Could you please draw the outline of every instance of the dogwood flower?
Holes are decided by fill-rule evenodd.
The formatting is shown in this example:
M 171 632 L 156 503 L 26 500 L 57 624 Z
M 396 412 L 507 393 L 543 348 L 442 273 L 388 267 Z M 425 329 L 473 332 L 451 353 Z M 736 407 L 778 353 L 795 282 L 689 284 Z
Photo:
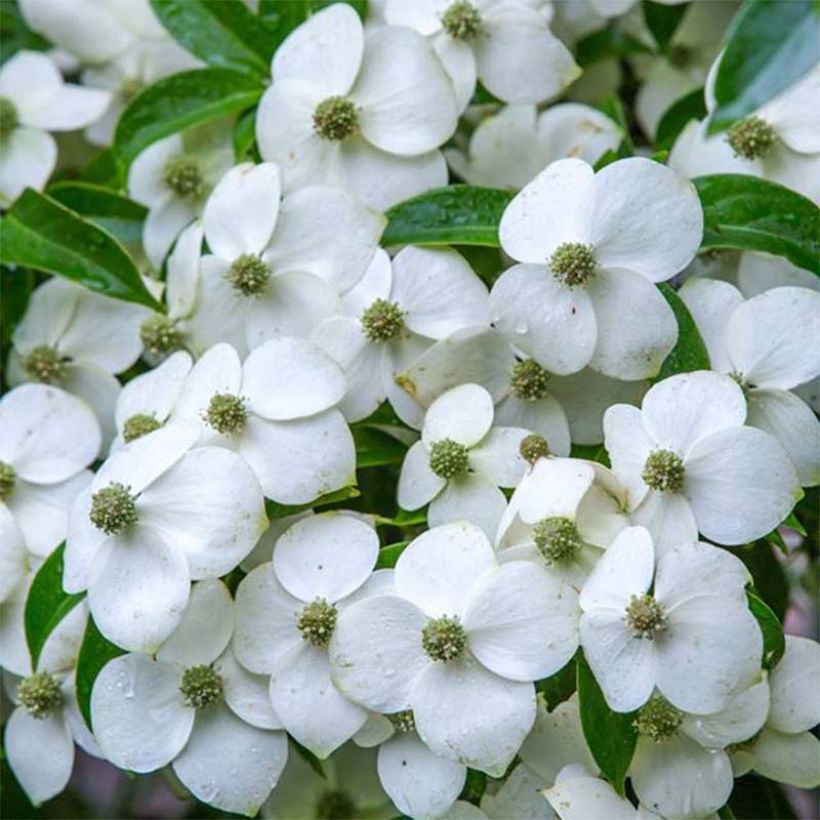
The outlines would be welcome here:
M 417 32 L 402 27 L 386 26 L 365 33 L 359 18 L 350 6 L 338 3 L 320 11 L 294 30 L 277 50 L 272 61 L 273 82 L 260 101 L 256 123 L 257 141 L 262 158 L 281 165 L 285 193 L 310 184 L 336 184 L 369 205 L 382 210 L 397 202 L 446 183 L 446 164 L 438 149 L 454 132 L 458 115 L 453 85 L 432 47 Z
M 747 412 L 743 391 L 731 377 L 707 371 L 675 375 L 653 386 L 644 398 L 642 409 L 624 405 L 612 405 L 604 416 L 605 443 L 615 475 L 627 489 L 628 507 L 635 522 L 649 527 L 660 553 L 670 546 L 696 540 L 698 530 L 708 539 L 724 544 L 741 544 L 763 536 L 777 526 L 788 514 L 800 493 L 797 475 L 785 451 L 771 435 L 755 428 L 743 426 Z
M 395 591 L 354 603 L 339 615 L 329 648 L 333 680 L 343 694 L 375 712 L 390 713 L 411 709 L 418 735 L 432 752 L 497 777 L 505 771 L 536 718 L 533 681 L 551 674 L 564 666 L 577 649 L 577 595 L 550 577 L 544 569 L 523 561 L 498 565 L 489 542 L 478 527 L 462 521 L 433 528 L 410 543 L 398 559 L 394 575 Z
M 530 431 L 512 427 L 493 427 L 493 405 L 491 395 L 477 384 L 464 384 L 446 392 L 431 405 L 425 416 L 420 440 L 410 447 L 402 465 L 398 488 L 398 503 L 404 510 L 417 510 L 429 502 L 428 521 L 432 527 L 463 518 L 481 527 L 489 538 L 493 537 L 506 505 L 506 500 L 499 487 L 514 487 L 524 473 L 526 463 L 520 452 L 521 443 Z
M 62 76 L 49 57 L 41 53 L 23 50 L 11 57 L 0 69 L 0 207 L 8 207 L 29 186 L 41 191 L 56 166 L 57 146 L 49 131 L 70 131 L 83 127 L 99 117 L 110 103 L 109 92 L 64 83 Z
M 115 644 L 133 652 L 154 652 L 179 624 L 189 600 L 191 580 L 214 578 L 231 571 L 252 548 L 267 525 L 261 489 L 251 469 L 234 453 L 220 447 L 194 447 L 201 433 L 198 423 L 171 423 L 122 447 L 105 460 L 88 488 L 82 491 L 72 507 L 66 544 L 63 589 L 72 592 L 87 590 L 90 610 L 101 633 Z
M 345 369 L 349 386 L 340 407 L 349 421 L 360 420 L 372 414 L 387 397 L 402 420 L 415 427 L 420 426 L 423 410 L 402 384 L 396 382 L 396 376 L 435 341 L 461 328 L 488 325 L 487 290 L 465 260 L 455 250 L 406 247 L 391 261 L 384 250 L 377 250 L 362 280 L 342 298 L 343 315 L 330 318 L 316 329 L 312 338 Z
M 91 714 L 95 735 L 106 757 L 118 767 L 140 773 L 156 770 L 170 763 L 176 776 L 196 797 L 222 810 L 254 817 L 280 777 L 288 757 L 287 738 L 271 706 L 264 699 L 264 685 L 233 660 L 229 646 L 233 630 L 234 604 L 223 582 L 209 579 L 195 584 L 183 619 L 152 658 L 142 654 L 126 654 L 107 663 L 96 679 L 91 697 Z
M 612 710 L 629 712 L 647 703 L 655 687 L 675 708 L 706 715 L 724 709 L 732 695 L 752 684 L 759 673 L 763 639 L 756 621 L 747 608 L 745 586 L 751 578 L 743 564 L 727 551 L 705 544 L 683 544 L 660 553 L 655 566 L 656 553 L 649 531 L 640 526 L 623 529 L 597 563 L 581 591 L 580 604 L 583 614 L 580 624 L 581 642 L 587 660 Z
M 552 163 L 515 197 L 502 216 L 499 231 L 502 248 L 519 262 L 500 276 L 490 294 L 491 319 L 513 345 L 559 376 L 576 372 L 588 365 L 602 374 L 633 381 L 655 375 L 678 337 L 675 317 L 654 283 L 668 279 L 691 262 L 702 238 L 703 214 L 693 185 L 666 167 L 641 157 L 613 162 L 597 173 L 582 160 L 566 159 Z M 643 307 L 639 314 L 633 310 L 638 302 Z

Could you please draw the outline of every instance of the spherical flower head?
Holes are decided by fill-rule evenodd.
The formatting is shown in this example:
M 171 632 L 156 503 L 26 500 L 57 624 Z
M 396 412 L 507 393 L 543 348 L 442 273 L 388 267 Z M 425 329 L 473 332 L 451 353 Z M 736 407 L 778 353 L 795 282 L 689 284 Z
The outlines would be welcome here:
M 313 118 L 314 129 L 318 135 L 324 139 L 332 141 L 341 141 L 359 132 L 359 122 L 358 115 L 354 102 L 342 96 L 332 96 L 319 103 L 314 111 Z
M 130 494 L 130 487 L 117 482 L 113 482 L 106 487 L 93 494 L 89 516 L 92 523 L 107 535 L 121 534 L 136 523 L 138 518 L 135 497 Z
M 10 463 L 0 461 L 0 501 L 5 501 L 11 494 L 15 486 L 16 480 L 16 472 Z
M 665 629 L 667 624 L 667 618 L 663 606 L 650 594 L 645 594 L 641 596 L 632 595 L 626 610 L 626 621 L 635 638 L 653 639 L 656 633 Z
M 519 399 L 529 401 L 536 401 L 543 398 L 547 393 L 550 373 L 534 360 L 528 359 L 516 363 L 513 369 L 510 384 L 513 395 Z
M 126 443 L 130 442 L 160 428 L 161 424 L 153 415 L 145 414 L 135 414 L 126 420 L 122 431 L 123 438 Z
M 15 129 L 19 123 L 19 117 L 16 106 L 10 99 L 4 96 L 0 96 L 0 140 L 7 138 Z
M 321 795 L 316 805 L 315 813 L 315 817 L 320 818 L 333 818 L 333 820 L 350 820 L 357 816 L 356 805 L 349 795 L 340 790 L 326 790 Z
M 271 270 L 259 257 L 252 254 L 243 254 L 234 261 L 226 273 L 225 278 L 234 288 L 245 296 L 257 296 L 265 291 L 271 275 Z
M 247 411 L 244 399 L 235 395 L 227 394 L 216 394 L 211 398 L 208 408 L 205 412 L 204 417 L 206 423 L 220 433 L 227 435 L 239 433 L 243 430 L 247 420 Z
M 442 26 L 449 35 L 455 39 L 469 42 L 477 38 L 482 32 L 482 22 L 480 14 L 473 4 L 464 0 L 459 0 L 450 5 L 445 11 L 442 17 Z
M 149 317 L 142 322 L 140 328 L 140 338 L 145 349 L 150 353 L 157 355 L 171 352 L 178 349 L 183 345 L 180 333 L 173 321 L 167 316 L 160 314 L 156 314 Z
M 446 438 L 432 443 L 429 451 L 430 457 L 429 464 L 433 473 L 443 479 L 449 480 L 458 476 L 465 472 L 469 465 L 469 458 L 467 446 L 448 438 Z
M 62 705 L 63 697 L 59 683 L 51 674 L 44 672 L 39 672 L 23 679 L 18 686 L 17 695 L 20 703 L 31 716 L 38 719 L 46 718 Z
M 523 459 L 533 465 L 538 459 L 550 456 L 551 452 L 548 442 L 543 436 L 536 434 L 530 434 L 523 438 L 519 447 L 519 452 Z
M 362 314 L 360 321 L 364 335 L 371 341 L 378 343 L 393 340 L 401 333 L 404 327 L 403 314 L 398 305 L 379 298 L 374 301 Z
M 204 192 L 205 184 L 198 161 L 190 156 L 182 155 L 170 158 L 163 168 L 163 181 L 176 196 L 186 199 L 195 199 L 201 197 Z
M 457 659 L 463 652 L 467 643 L 467 634 L 457 617 L 442 616 L 427 623 L 422 632 L 422 644 L 429 657 L 436 661 L 449 661 Z
M 596 263 L 592 246 L 576 242 L 562 243 L 553 253 L 549 260 L 549 266 L 554 276 L 567 286 L 572 287 L 584 284 L 595 271 Z
M 338 609 L 323 598 L 318 598 L 304 606 L 298 617 L 297 626 L 304 640 L 312 646 L 321 647 L 326 647 L 331 639 L 338 615 Z
M 416 730 L 413 711 L 409 709 L 386 715 L 397 733 L 408 733 Z
M 221 699 L 223 692 L 223 682 L 221 676 L 210 665 L 195 665 L 184 670 L 180 683 L 179 689 L 187 706 L 200 710 L 211 706 Z
M 654 696 L 646 705 L 642 707 L 632 724 L 640 736 L 647 737 L 656 742 L 662 741 L 675 735 L 683 721 L 683 713 L 674 707 L 663 696 Z
M 768 155 L 777 139 L 777 134 L 769 124 L 757 116 L 751 116 L 734 124 L 728 129 L 726 137 L 727 141 L 737 156 L 750 160 L 762 158 Z
M 678 492 L 682 489 L 685 473 L 685 468 L 682 459 L 675 453 L 669 450 L 657 450 L 650 453 L 646 461 L 641 475 L 644 482 L 650 489 L 660 492 Z
M 577 528 L 574 522 L 568 518 L 562 517 L 550 517 L 537 522 L 533 529 L 533 538 L 536 548 L 549 566 L 555 563 L 565 563 L 571 561 L 583 544 Z
M 66 361 L 54 347 L 43 345 L 34 348 L 27 353 L 23 359 L 23 368 L 31 379 L 40 383 L 51 384 L 59 383 L 65 377 L 65 367 Z

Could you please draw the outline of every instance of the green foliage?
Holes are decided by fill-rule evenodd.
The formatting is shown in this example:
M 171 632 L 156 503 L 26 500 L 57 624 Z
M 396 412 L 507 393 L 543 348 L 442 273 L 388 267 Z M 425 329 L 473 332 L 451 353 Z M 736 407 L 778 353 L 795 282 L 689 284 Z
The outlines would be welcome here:
M 611 27 L 605 27 L 579 40 L 575 49 L 575 59 L 581 67 L 585 68 L 599 61 L 610 59 L 619 59 L 633 54 L 648 53 L 649 49 L 636 39 L 617 28 Z
M 386 465 L 398 465 L 402 463 L 407 449 L 404 444 L 384 429 L 366 425 L 357 425 L 352 428 L 356 449 L 357 469 Z
M 79 709 L 88 727 L 93 731 L 91 708 L 91 698 L 94 682 L 101 671 L 109 661 L 126 653 L 124 650 L 108 641 L 100 632 L 90 614 L 77 660 L 76 671 L 76 693 Z
M 375 569 L 394 568 L 400 556 L 409 543 L 409 541 L 403 541 L 388 545 L 380 549 Z
M 642 7 L 645 22 L 658 47 L 662 52 L 666 51 L 688 8 L 687 4 L 673 5 L 643 0 Z
M 655 381 L 659 381 L 672 375 L 699 370 L 707 370 L 711 367 L 707 350 L 699 331 L 687 307 L 672 287 L 664 282 L 657 286 L 674 312 L 678 325 L 678 339 L 673 349 L 664 361 Z
M 697 88 L 672 104 L 662 116 L 657 128 L 656 137 L 656 144 L 663 149 L 670 149 L 675 141 L 689 121 L 703 119 L 707 113 L 703 88 Z
M 576 661 L 573 659 L 561 670 L 549 677 L 535 682 L 536 691 L 543 696 L 548 710 L 552 712 L 556 707 L 570 698 L 577 688 L 577 674 Z
M 763 668 L 768 669 L 774 668 L 782 658 L 785 651 L 785 639 L 782 625 L 773 611 L 755 591 L 747 590 L 747 597 L 749 609 L 757 620 L 763 635 L 764 644 L 762 662 Z
M 281 504 L 270 499 L 266 499 L 265 503 L 267 516 L 271 519 L 283 518 L 310 509 L 318 509 L 359 497 L 360 492 L 357 486 L 347 486 L 335 491 L 328 493 L 309 503 L 293 505 Z

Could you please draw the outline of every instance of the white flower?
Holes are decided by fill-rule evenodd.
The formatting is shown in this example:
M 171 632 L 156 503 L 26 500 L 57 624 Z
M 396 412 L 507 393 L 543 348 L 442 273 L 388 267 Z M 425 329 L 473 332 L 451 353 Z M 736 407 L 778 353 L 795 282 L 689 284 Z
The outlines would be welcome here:
M 229 342 L 242 354 L 268 340 L 284 336 L 306 337 L 323 320 L 335 314 L 339 308 L 338 294 L 350 289 L 360 280 L 375 250 L 386 220 L 339 189 L 317 185 L 299 189 L 280 202 L 280 175 L 277 165 L 244 163 L 228 172 L 217 185 L 206 203 L 204 214 L 204 235 L 211 253 L 201 260 L 198 303 L 188 325 L 194 349 L 202 350 L 219 341 Z
M 816 378 L 820 373 L 820 293 L 803 288 L 785 287 L 774 288 L 746 301 L 738 290 L 728 283 L 701 279 L 688 282 L 679 292 L 696 323 L 707 348 L 713 369 L 730 375 L 743 387 L 748 407 L 747 424 L 762 429 L 775 437 L 790 457 L 802 486 L 812 486 L 820 483 L 820 422 L 803 400 L 789 391 Z
M 769 433 L 743 425 L 748 411 L 742 390 L 732 378 L 708 370 L 676 375 L 659 382 L 646 394 L 641 410 L 627 405 L 613 405 L 604 416 L 605 444 L 616 476 L 628 490 L 628 505 L 634 521 L 650 528 L 658 550 L 695 540 L 699 530 L 705 537 L 722 544 L 740 544 L 764 536 L 784 520 L 801 494 L 796 473 L 785 451 Z
M 820 278 L 814 273 L 796 266 L 785 258 L 764 253 L 744 252 L 740 254 L 737 272 L 737 286 L 746 298 L 751 298 L 776 287 L 788 286 L 806 288 L 820 292 Z
M 601 558 L 581 591 L 580 604 L 584 613 L 579 626 L 584 653 L 611 709 L 627 713 L 645 704 L 656 687 L 676 708 L 701 714 L 715 713 L 725 707 L 730 697 L 751 684 L 759 673 L 763 644 L 759 626 L 747 607 L 745 586 L 750 577 L 744 565 L 729 552 L 706 544 L 688 544 L 669 549 L 660 555 L 655 566 L 655 550 L 649 532 L 643 527 L 624 528 Z
M 264 681 L 240 668 L 229 649 L 233 626 L 233 602 L 225 585 L 216 579 L 195 584 L 185 616 L 153 658 L 140 654 L 127 654 L 110 661 L 97 676 L 91 696 L 91 715 L 96 739 L 108 759 L 117 766 L 140 773 L 156 770 L 170 763 L 176 775 L 198 799 L 226 811 L 254 817 L 283 772 L 288 755 L 287 740 L 281 724 L 267 700 Z
M 266 343 L 252 351 L 243 364 L 235 350 L 226 344 L 215 345 L 200 358 L 189 373 L 171 419 L 196 421 L 202 432 L 201 443 L 235 449 L 253 470 L 266 496 L 284 504 L 302 504 L 311 502 L 321 495 L 355 483 L 355 449 L 352 436 L 343 416 L 335 407 L 345 390 L 344 374 L 336 363 L 322 351 L 307 341 L 296 339 L 278 339 Z
M 87 589 L 90 610 L 102 634 L 122 648 L 138 652 L 153 652 L 171 634 L 182 618 L 189 599 L 191 580 L 214 578 L 231 571 L 251 550 L 267 525 L 261 489 L 249 466 L 236 454 L 219 447 L 192 448 L 200 436 L 200 425 L 189 423 L 169 424 L 124 446 L 111 455 L 72 506 L 65 552 L 64 589 L 74 593 Z
M 362 280 L 342 298 L 343 315 L 329 319 L 316 330 L 312 338 L 345 369 L 349 386 L 340 407 L 350 422 L 367 417 L 387 398 L 401 419 L 415 427 L 420 425 L 423 412 L 410 390 L 406 393 L 394 378 L 435 341 L 460 328 L 488 325 L 487 290 L 462 256 L 454 250 L 406 247 L 391 261 L 384 250 L 378 249 Z
M 577 650 L 577 595 L 551 578 L 544 569 L 523 561 L 498 565 L 489 541 L 478 528 L 463 521 L 434 528 L 415 539 L 402 553 L 395 567 L 395 591 L 354 603 L 340 615 L 329 647 L 334 683 L 348 697 L 375 711 L 390 713 L 411 709 L 419 736 L 434 753 L 499 777 L 513 759 L 535 718 L 535 691 L 531 682 L 559 671 Z
M 453 85 L 434 51 L 422 36 L 407 28 L 387 26 L 364 33 L 361 21 L 349 5 L 338 3 L 315 14 L 293 31 L 277 50 L 272 62 L 273 82 L 261 100 L 256 121 L 257 142 L 263 159 L 281 164 L 286 192 L 313 183 L 337 184 L 367 204 L 382 210 L 397 202 L 446 183 L 446 164 L 438 148 L 453 134 L 458 119 Z
M 398 503 L 405 510 L 417 510 L 429 502 L 428 522 L 434 526 L 463 518 L 479 526 L 490 538 L 494 537 L 500 519 L 506 507 L 506 498 L 498 487 L 514 487 L 523 475 L 526 464 L 520 452 L 521 443 L 530 431 L 512 427 L 493 427 L 493 405 L 491 395 L 483 388 L 474 384 L 464 384 L 446 392 L 431 405 L 425 416 L 420 440 L 410 447 L 402 465 L 398 488 Z
M 29 186 L 41 191 L 54 169 L 57 157 L 57 146 L 49 131 L 71 131 L 82 127 L 99 117 L 109 104 L 110 94 L 105 91 L 65 84 L 59 70 L 45 54 L 23 50 L 11 57 L 0 69 L 0 203 L 0 207 L 7 207 Z
M 552 372 L 564 376 L 588 366 L 606 375 L 633 381 L 655 375 L 677 339 L 677 324 L 669 305 L 654 285 L 682 270 L 693 258 L 702 239 L 703 213 L 693 185 L 663 165 L 638 157 L 613 162 L 597 173 L 582 160 L 566 159 L 552 163 L 515 197 L 503 214 L 499 230 L 503 250 L 520 262 L 499 277 L 490 294 L 491 319 L 512 344 Z
M 293 525 L 276 543 L 272 561 L 255 568 L 240 584 L 237 594 L 237 622 L 234 649 L 239 662 L 256 674 L 270 675 L 270 699 L 288 733 L 322 759 L 326 757 L 365 725 L 367 711 L 341 694 L 332 680 L 327 648 L 339 619 L 352 602 L 378 589 L 367 584 L 376 562 L 380 543 L 373 527 L 353 516 L 332 512 L 306 518 Z
M 98 455 L 101 439 L 99 425 L 90 408 L 82 401 L 55 387 L 30 384 L 15 388 L 0 398 L 0 555 L 4 570 L 0 582 L 0 600 L 4 600 L 20 580 L 27 567 L 26 550 L 38 557 L 45 557 L 65 538 L 68 522 L 68 511 L 76 496 L 91 481 L 91 473 L 86 469 Z

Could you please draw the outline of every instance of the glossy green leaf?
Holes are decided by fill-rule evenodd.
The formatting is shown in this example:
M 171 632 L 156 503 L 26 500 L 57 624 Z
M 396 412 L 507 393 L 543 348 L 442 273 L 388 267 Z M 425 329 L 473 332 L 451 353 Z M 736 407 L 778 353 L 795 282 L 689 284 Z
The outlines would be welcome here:
M 607 704 L 595 678 L 581 651 L 576 658 L 577 674 L 577 688 L 581 721 L 584 735 L 591 753 L 602 773 L 620 795 L 624 796 L 624 780 L 635 750 L 637 739 L 637 734 L 633 724 L 635 713 L 618 713 L 611 710 Z
M 764 539 L 760 539 L 752 543 L 733 548 L 729 550 L 742 561 L 752 576 L 755 593 L 768 605 L 780 620 L 784 617 L 788 605 L 789 589 L 789 581 L 784 572 L 783 564 L 776 556 L 770 544 Z
M 356 447 L 357 469 L 386 465 L 398 465 L 403 461 L 407 448 L 402 442 L 383 430 L 370 426 L 354 426 L 352 430 Z
M 707 349 L 698 329 L 687 307 L 672 287 L 664 282 L 657 286 L 672 309 L 678 324 L 678 339 L 673 349 L 664 361 L 655 381 L 659 381 L 672 375 L 699 370 L 709 370 L 711 367 Z
M 684 4 L 673 5 L 643 0 L 642 6 L 645 22 L 659 49 L 665 52 L 689 6 Z
M 118 123 L 115 135 L 114 149 L 121 163 L 128 166 L 140 152 L 156 141 L 191 126 L 235 114 L 252 106 L 257 102 L 264 90 L 259 80 L 247 74 L 227 69 L 214 67 L 183 72 L 164 78 L 137 95 L 124 110 Z
M 782 658 L 785 651 L 785 642 L 784 631 L 781 623 L 773 611 L 763 600 L 756 591 L 747 590 L 748 607 L 758 622 L 763 636 L 764 645 L 762 663 L 764 669 L 773 669 Z
M 549 677 L 535 682 L 536 691 L 543 696 L 548 709 L 551 713 L 559 705 L 569 699 L 576 690 L 577 684 L 577 676 L 576 663 L 573 659 L 562 669 Z
M 252 161 L 257 161 L 259 157 L 256 142 L 255 126 L 256 120 L 256 107 L 245 112 L 238 118 L 233 130 L 233 138 L 234 154 L 237 162 Z
M 716 75 L 714 92 L 717 105 L 710 118 L 710 133 L 716 133 L 750 114 L 776 95 L 790 86 L 817 63 L 820 38 L 820 6 L 813 0 L 791 0 L 787 2 L 771 2 L 767 0 L 747 0 L 727 34 L 725 51 Z
M 274 32 L 240 0 L 151 0 L 151 6 L 165 29 L 187 50 L 213 66 L 248 72 L 260 77 L 268 76 L 274 47 Z
M 85 592 L 72 594 L 64 592 L 62 584 L 65 545 L 63 541 L 48 557 L 39 568 L 31 584 L 26 601 L 24 615 L 24 624 L 26 640 L 31 657 L 32 668 L 36 670 L 40 654 L 49 636 L 59 624 L 85 597 Z
M 2 264 L 0 268 L 0 316 L 0 346 L 4 350 L 9 350 L 13 333 L 23 316 L 27 307 L 30 296 L 35 284 L 33 271 L 18 268 L 14 269 Z M 0 374 L 4 363 L 0 360 Z
M 27 188 L 0 223 L 0 262 L 28 267 L 62 276 L 107 296 L 144 305 L 159 311 L 163 309 L 145 288 L 134 262 L 118 242 L 107 232 L 54 200 Z
M 513 197 L 512 193 L 503 190 L 462 185 L 455 185 L 436 189 L 396 205 L 387 212 L 388 224 L 382 238 L 382 245 L 389 246 L 412 244 L 443 245 L 479 245 L 495 247 L 499 245 L 498 226 L 504 210 Z
M 80 173 L 79 177 L 81 181 L 118 191 L 124 189 L 125 185 L 122 170 L 112 149 L 108 148 L 96 154 Z
M 594 444 L 590 445 L 572 444 L 570 456 L 574 458 L 597 462 L 607 467 L 611 466 L 608 454 L 603 444 Z
M 375 569 L 394 568 L 400 556 L 410 542 L 408 541 L 401 541 L 386 546 L 380 549 Z
M 79 709 L 88 727 L 93 731 L 91 711 L 91 698 L 94 682 L 105 665 L 110 661 L 127 653 L 123 649 L 113 644 L 102 635 L 94 622 L 93 617 L 89 615 L 88 622 L 78 656 L 76 668 L 76 693 Z
M 648 53 L 649 49 L 635 38 L 613 26 L 607 26 L 579 40 L 575 49 L 575 58 L 580 66 L 586 67 L 600 61 L 610 59 L 619 59 L 633 54 Z
M 315 509 L 360 497 L 360 490 L 355 486 L 347 486 L 335 491 L 328 493 L 309 503 L 294 505 L 281 504 L 269 499 L 265 500 L 266 511 L 269 519 L 281 518 L 299 513 L 309 509 Z
M 694 180 L 704 211 L 704 230 L 703 249 L 720 248 L 760 251 L 784 257 L 799 267 L 820 274 L 820 210 L 810 200 L 783 186 L 752 176 L 728 174 L 701 176 Z
M 707 115 L 703 88 L 698 88 L 675 102 L 668 108 L 661 118 L 656 131 L 656 142 L 659 148 L 670 149 L 685 126 L 693 119 L 700 120 Z

